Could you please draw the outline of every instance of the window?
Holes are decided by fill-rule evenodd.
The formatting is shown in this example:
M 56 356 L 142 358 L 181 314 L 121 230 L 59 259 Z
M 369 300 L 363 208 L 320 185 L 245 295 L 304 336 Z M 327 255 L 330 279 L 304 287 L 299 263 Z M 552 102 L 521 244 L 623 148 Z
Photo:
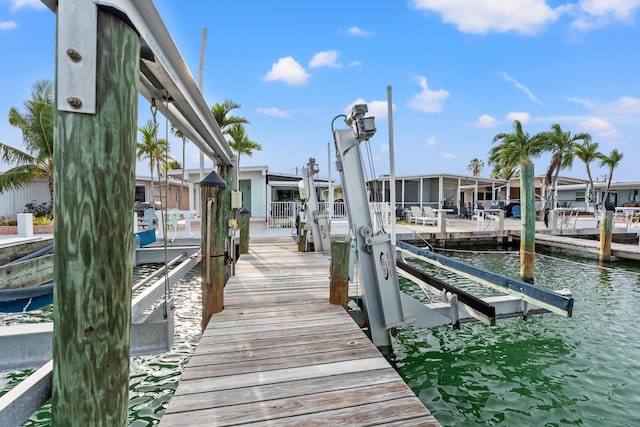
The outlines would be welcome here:
M 585 191 L 576 191 L 575 196 L 575 201 L 585 201 Z

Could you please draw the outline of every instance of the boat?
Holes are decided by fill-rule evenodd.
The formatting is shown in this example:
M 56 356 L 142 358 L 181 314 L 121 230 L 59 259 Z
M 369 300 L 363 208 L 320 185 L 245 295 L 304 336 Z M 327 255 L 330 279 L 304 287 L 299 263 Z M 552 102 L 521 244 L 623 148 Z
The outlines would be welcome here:
M 53 279 L 44 283 L 40 283 L 32 286 L 25 286 L 0 289 L 0 312 L 20 312 L 33 310 L 52 303 L 53 299 Z M 0 269 L 5 269 L 18 263 L 33 260 L 53 253 L 53 244 L 5 264 Z

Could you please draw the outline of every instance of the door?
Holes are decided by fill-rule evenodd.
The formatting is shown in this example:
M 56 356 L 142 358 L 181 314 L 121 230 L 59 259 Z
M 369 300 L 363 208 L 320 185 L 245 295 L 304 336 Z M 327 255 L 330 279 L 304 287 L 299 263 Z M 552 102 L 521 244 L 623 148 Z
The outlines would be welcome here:
M 251 210 L 251 181 L 252 180 L 249 179 L 245 180 L 240 180 L 239 183 L 239 189 L 242 193 L 242 198 L 244 208 L 245 206 L 250 212 Z

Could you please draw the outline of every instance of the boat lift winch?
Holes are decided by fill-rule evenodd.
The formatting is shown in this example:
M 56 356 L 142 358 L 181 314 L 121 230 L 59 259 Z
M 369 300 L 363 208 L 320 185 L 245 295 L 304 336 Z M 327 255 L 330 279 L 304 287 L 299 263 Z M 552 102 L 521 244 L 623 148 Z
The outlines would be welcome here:
M 450 324 L 457 328 L 462 322 L 479 321 L 494 326 L 496 319 L 542 313 L 553 312 L 569 318 L 572 314 L 574 301 L 569 290 L 553 291 L 473 266 L 403 242 L 397 242 L 397 248 L 401 253 L 455 272 L 465 277 L 503 292 L 503 296 L 479 298 L 432 277 L 401 260 L 397 260 L 399 271 L 396 266 L 396 247 L 392 247 L 390 235 L 382 230 L 374 234 L 365 182 L 362 157 L 359 144 L 370 139 L 376 131 L 373 117 L 364 117 L 368 110 L 366 105 L 360 104 L 353 107 L 348 116 L 340 115 L 335 118 L 344 117 L 349 129 L 332 130 L 336 147 L 337 167 L 341 175 L 346 208 L 359 264 L 360 278 L 364 292 L 363 298 L 372 341 L 379 347 L 391 347 L 391 332 L 398 326 L 410 324 L 420 327 L 432 327 Z M 418 284 L 424 291 L 441 294 L 443 301 L 425 304 L 399 290 L 398 274 Z

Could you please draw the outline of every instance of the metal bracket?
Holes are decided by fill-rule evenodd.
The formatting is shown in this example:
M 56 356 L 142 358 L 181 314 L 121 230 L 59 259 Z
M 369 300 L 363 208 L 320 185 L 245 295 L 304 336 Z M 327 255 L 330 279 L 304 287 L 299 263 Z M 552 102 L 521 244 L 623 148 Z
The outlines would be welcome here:
M 57 81 L 57 109 L 61 111 L 91 114 L 95 114 L 96 110 L 97 54 L 97 5 L 90 1 L 66 1 L 60 0 L 58 4 L 57 67 L 56 77 Z

